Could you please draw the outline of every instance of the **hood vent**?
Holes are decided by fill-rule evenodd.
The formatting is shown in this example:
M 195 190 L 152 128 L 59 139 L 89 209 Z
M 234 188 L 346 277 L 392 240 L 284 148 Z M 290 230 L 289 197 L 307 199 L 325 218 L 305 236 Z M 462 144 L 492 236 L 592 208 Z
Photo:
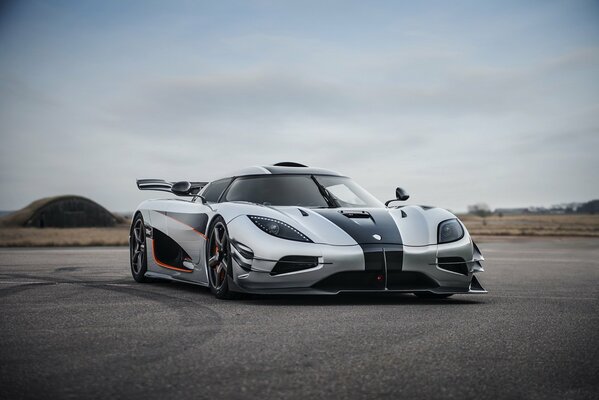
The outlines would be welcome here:
M 365 211 L 342 211 L 344 210 L 338 212 L 342 213 L 341 214 L 348 218 L 363 219 L 372 219 L 371 214 Z

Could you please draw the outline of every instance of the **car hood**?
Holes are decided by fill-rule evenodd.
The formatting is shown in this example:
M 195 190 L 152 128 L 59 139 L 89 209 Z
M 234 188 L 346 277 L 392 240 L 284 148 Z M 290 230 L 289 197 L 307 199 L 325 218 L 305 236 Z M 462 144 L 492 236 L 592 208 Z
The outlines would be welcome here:
M 445 210 L 437 208 L 414 206 L 406 206 L 401 208 L 348 208 L 326 209 L 309 209 L 293 207 L 275 207 L 278 211 L 292 219 L 295 226 L 304 228 L 305 233 L 315 242 L 336 245 L 361 244 L 402 244 L 408 246 L 425 246 L 437 243 L 437 229 L 439 222 L 456 217 L 453 214 Z
M 437 229 L 439 222 L 457 217 L 445 209 L 417 206 L 406 206 L 399 208 L 353 208 L 315 209 L 292 206 L 268 206 L 249 203 L 235 203 L 221 203 L 222 209 L 218 210 L 231 216 L 227 220 L 245 215 L 257 215 L 281 220 L 295 227 L 310 238 L 313 242 L 332 245 L 348 245 L 401 244 L 405 246 L 420 246 L 433 245 L 437 243 Z

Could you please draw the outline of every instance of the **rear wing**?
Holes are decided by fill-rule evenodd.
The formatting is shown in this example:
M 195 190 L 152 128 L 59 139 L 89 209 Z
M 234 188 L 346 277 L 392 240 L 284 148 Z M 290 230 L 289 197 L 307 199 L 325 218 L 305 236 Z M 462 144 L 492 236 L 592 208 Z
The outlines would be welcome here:
M 159 179 L 139 179 L 136 181 L 139 190 L 148 190 L 169 192 L 179 196 L 196 196 L 202 188 L 206 186 L 209 182 L 192 182 L 186 181 L 170 182 Z

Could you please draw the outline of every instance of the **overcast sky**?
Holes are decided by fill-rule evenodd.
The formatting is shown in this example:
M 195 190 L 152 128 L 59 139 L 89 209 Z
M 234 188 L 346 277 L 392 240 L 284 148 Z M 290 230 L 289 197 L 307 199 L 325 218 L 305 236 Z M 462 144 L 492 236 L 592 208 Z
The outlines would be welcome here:
M 599 1 L 404 1 L 212 1 L 159 1 L 32 1 L 2 2 L 0 9 L 0 210 L 17 209 L 40 197 L 69 193 L 87 196 L 114 211 L 133 210 L 142 199 L 161 195 L 136 191 L 135 178 L 210 180 L 245 166 L 293 161 L 336 170 L 353 177 L 382 201 L 393 197 L 395 186 L 403 186 L 412 196 L 412 203 L 436 205 L 459 211 L 476 202 L 486 202 L 492 207 L 543 205 L 599 198 Z

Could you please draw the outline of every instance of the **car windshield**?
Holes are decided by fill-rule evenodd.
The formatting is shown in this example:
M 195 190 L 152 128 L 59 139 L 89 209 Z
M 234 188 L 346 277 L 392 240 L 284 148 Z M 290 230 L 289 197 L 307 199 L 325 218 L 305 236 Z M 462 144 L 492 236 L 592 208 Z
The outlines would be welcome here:
M 251 176 L 238 178 L 232 182 L 224 197 L 224 201 L 243 201 L 276 206 L 299 206 L 317 208 L 344 207 L 384 207 L 382 203 L 373 196 L 350 179 L 346 177 L 322 175 L 269 175 L 267 176 Z

